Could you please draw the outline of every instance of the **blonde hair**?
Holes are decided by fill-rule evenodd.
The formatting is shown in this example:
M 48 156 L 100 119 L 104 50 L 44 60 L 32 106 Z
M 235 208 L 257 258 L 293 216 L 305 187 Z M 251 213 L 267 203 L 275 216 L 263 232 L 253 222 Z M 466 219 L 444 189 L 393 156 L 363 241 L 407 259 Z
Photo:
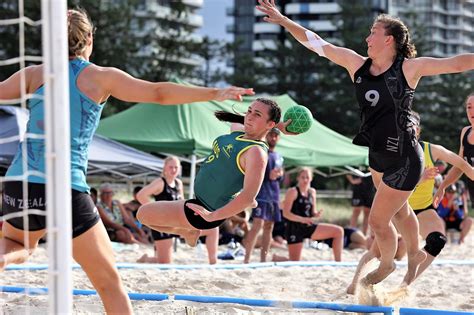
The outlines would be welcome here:
M 312 178 L 313 170 L 313 169 L 309 167 L 300 167 L 298 170 L 297 174 L 298 178 L 303 172 L 308 172 L 311 176 Z
M 70 9 L 67 14 L 68 28 L 68 36 L 69 56 L 73 57 L 81 55 L 85 50 L 88 45 L 88 43 L 93 34 L 95 28 L 89 18 L 85 10 L 81 9 Z
M 172 161 L 176 161 L 178 165 L 178 170 L 180 169 L 181 165 L 180 160 L 175 156 L 168 156 L 168 157 L 164 159 L 163 174 L 164 175 L 165 175 L 164 172 L 165 169 L 167 164 Z
M 179 166 L 180 164 L 180 160 L 175 156 L 167 156 L 169 157 L 165 158 L 164 163 L 164 165 L 168 164 L 169 162 L 174 160 L 174 161 L 178 162 Z

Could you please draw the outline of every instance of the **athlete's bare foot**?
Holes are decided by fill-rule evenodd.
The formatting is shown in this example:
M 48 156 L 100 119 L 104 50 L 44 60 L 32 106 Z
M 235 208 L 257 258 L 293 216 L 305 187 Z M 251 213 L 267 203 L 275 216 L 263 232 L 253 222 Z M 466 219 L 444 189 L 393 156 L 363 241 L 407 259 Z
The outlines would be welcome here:
M 200 230 L 189 230 L 189 231 L 185 233 L 181 233 L 181 235 L 185 240 L 188 245 L 192 247 L 195 247 L 200 236 L 201 232 Z
M 357 287 L 357 283 L 351 283 L 346 290 L 346 293 L 352 295 L 354 295 Z
M 423 251 L 419 250 L 416 254 L 408 256 L 408 270 L 404 278 L 402 283 L 409 285 L 415 280 L 418 268 L 423 261 L 427 258 L 427 254 Z
M 383 264 L 381 263 L 377 269 L 373 271 L 368 274 L 362 279 L 361 283 L 370 284 L 376 284 L 382 281 L 383 280 L 395 270 L 396 266 L 394 262 L 390 262 L 392 263 L 389 265 Z
M 139 263 L 158 263 L 157 258 L 153 256 L 148 256 L 147 254 L 143 254 L 137 261 Z

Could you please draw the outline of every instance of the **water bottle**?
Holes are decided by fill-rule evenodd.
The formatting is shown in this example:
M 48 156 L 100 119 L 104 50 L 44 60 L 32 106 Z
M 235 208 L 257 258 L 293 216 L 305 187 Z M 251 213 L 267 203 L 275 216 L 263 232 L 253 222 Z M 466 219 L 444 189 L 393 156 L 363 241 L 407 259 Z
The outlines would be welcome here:
M 311 240 L 307 238 L 308 239 L 304 239 L 303 242 L 303 247 L 307 249 L 308 248 L 310 248 L 310 244 Z
M 237 248 L 237 243 L 236 245 L 235 241 L 233 237 L 230 242 L 229 242 L 227 246 L 229 248 L 227 249 L 232 249 L 232 250 Z
M 329 245 L 323 242 L 318 242 L 317 245 L 316 249 L 317 248 L 319 250 L 323 250 L 323 251 L 328 249 L 330 248 Z
M 284 158 L 282 156 L 278 156 L 278 157 L 275 161 L 275 168 L 282 168 L 284 162 Z

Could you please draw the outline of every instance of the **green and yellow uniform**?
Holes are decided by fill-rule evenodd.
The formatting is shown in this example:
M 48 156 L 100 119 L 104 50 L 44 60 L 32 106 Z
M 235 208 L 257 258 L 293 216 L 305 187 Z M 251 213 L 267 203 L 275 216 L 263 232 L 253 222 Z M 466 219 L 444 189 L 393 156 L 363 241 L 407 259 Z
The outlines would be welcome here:
M 239 159 L 242 154 L 252 147 L 259 146 L 268 152 L 268 145 L 263 141 L 243 139 L 244 132 L 238 131 L 223 135 L 214 140 L 213 145 L 213 151 L 202 164 L 195 180 L 195 192 L 196 198 L 202 202 L 209 211 L 213 211 L 223 206 L 233 199 L 235 195 L 241 191 L 243 186 L 245 172 L 241 167 L 239 163 Z
M 410 197 L 408 201 L 413 210 L 422 210 L 432 205 L 433 201 L 433 194 L 435 179 L 428 179 L 418 184 Z M 420 141 L 424 154 L 424 162 L 425 168 L 430 168 L 434 166 L 434 162 L 431 153 L 431 147 L 430 143 Z

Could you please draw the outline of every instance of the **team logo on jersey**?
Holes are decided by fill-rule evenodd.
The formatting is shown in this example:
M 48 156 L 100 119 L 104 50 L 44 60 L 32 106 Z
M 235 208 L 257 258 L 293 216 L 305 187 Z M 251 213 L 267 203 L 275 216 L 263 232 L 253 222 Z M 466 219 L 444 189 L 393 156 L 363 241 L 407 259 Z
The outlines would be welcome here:
M 233 144 L 229 144 L 223 147 L 223 151 L 230 159 L 230 155 L 233 149 Z
M 359 76 L 356 81 L 357 85 L 358 84 L 362 82 L 362 78 Z

